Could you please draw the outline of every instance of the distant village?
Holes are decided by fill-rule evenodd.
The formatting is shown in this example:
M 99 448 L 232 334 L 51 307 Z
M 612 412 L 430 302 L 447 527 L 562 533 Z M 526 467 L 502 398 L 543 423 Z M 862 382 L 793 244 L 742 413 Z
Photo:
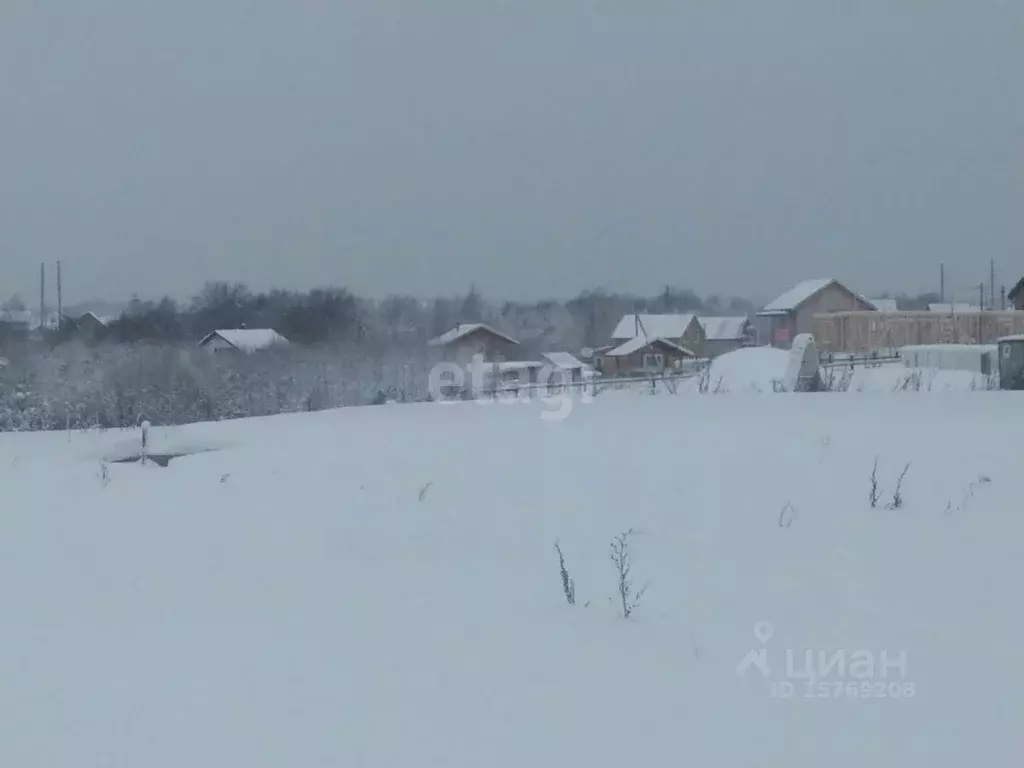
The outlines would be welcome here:
M 799 334 L 812 334 L 818 350 L 825 356 L 895 354 L 896 350 L 932 345 L 991 345 L 1003 337 L 1024 333 L 1024 279 L 997 300 L 992 289 L 986 306 L 984 285 L 979 292 L 980 303 L 933 302 L 914 310 L 900 309 L 893 298 L 868 298 L 834 278 L 803 280 L 763 306 L 740 314 L 708 314 L 697 312 L 623 311 L 606 337 L 595 338 L 593 323 L 589 323 L 590 344 L 567 345 L 565 338 L 553 338 L 546 344 L 534 334 L 524 342 L 504 313 L 496 321 L 464 320 L 466 302 L 446 313 L 455 320 L 444 330 L 437 327 L 445 319 L 435 308 L 431 318 L 436 334 L 417 336 L 440 360 L 466 365 L 485 364 L 490 375 L 535 381 L 540 369 L 556 367 L 577 382 L 591 376 L 629 377 L 671 374 L 739 348 L 765 345 L 787 349 Z M 131 315 L 105 316 L 91 310 L 70 316 L 61 310 L 0 309 L 0 342 L 48 337 L 92 343 L 126 340 L 122 325 L 158 311 L 157 305 L 146 305 Z M 296 343 L 309 343 L 311 339 L 289 327 L 249 327 L 242 322 L 235 327 L 206 327 L 191 340 L 197 348 L 214 353 L 252 354 Z M 409 316 L 397 324 L 415 325 L 423 319 Z M 145 331 L 127 340 L 149 339 Z M 480 308 L 468 314 L 480 316 Z M 316 315 L 315 306 L 306 311 Z

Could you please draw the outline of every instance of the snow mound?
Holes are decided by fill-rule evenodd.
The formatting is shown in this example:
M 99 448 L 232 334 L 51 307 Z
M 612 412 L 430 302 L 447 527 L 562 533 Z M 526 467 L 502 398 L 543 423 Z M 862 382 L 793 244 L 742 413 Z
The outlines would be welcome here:
M 784 380 L 789 360 L 788 351 L 767 347 L 752 347 L 735 350 L 722 355 L 712 361 L 710 373 L 710 387 L 721 391 L 734 392 L 774 392 L 774 382 Z

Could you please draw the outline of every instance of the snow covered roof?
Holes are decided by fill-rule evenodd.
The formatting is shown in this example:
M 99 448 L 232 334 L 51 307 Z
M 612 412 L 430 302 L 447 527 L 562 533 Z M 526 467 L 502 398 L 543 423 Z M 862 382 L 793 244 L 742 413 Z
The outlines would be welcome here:
M 704 330 L 706 338 L 710 340 L 737 340 L 743 338 L 745 329 L 748 324 L 748 318 L 744 315 L 734 317 L 702 317 L 698 318 Z
M 32 324 L 34 317 L 32 312 L 27 310 L 11 310 L 5 309 L 0 311 L 0 322 L 18 325 L 28 325 Z
M 88 317 L 102 325 L 106 326 L 116 319 L 112 317 L 101 317 L 91 310 L 82 314 L 79 319 L 80 320 Z
M 897 312 L 898 308 L 896 299 L 886 298 L 881 298 L 877 299 L 865 299 L 869 303 L 876 307 L 876 309 L 882 312 Z
M 281 344 L 287 344 L 288 340 L 273 329 L 222 329 L 211 332 L 198 343 L 203 346 L 215 337 L 219 337 L 233 347 L 244 352 L 253 352 Z
M 549 352 L 542 355 L 551 363 L 557 367 L 565 370 L 582 369 L 590 367 L 579 360 L 571 354 L 567 352 Z
M 505 340 L 513 344 L 519 344 L 518 341 L 503 333 L 483 323 L 460 323 L 450 330 L 433 339 L 427 343 L 431 346 L 444 346 L 467 336 L 470 334 L 481 330 Z
M 623 316 L 612 334 L 612 340 L 624 340 L 646 335 L 647 339 L 677 339 L 682 337 L 696 316 L 692 314 L 644 314 L 630 313 Z
M 830 285 L 837 282 L 834 278 L 822 278 L 802 281 L 767 305 L 757 314 L 764 315 L 779 314 L 791 312 L 812 297 Z
M 482 361 L 467 363 L 465 367 L 468 372 L 478 370 L 486 374 L 491 374 L 495 372 L 504 373 L 543 368 L 545 364 L 539 361 L 503 361 L 493 362 Z
M 692 351 L 675 343 L 663 338 L 646 338 L 639 336 L 629 340 L 617 347 L 604 353 L 609 356 L 616 357 L 627 356 L 636 352 L 651 344 L 657 344 L 666 346 L 687 356 L 697 357 Z
M 932 303 L 928 304 L 928 311 L 942 313 L 967 312 L 976 312 L 981 311 L 979 307 L 968 302 L 958 302 L 954 303 Z

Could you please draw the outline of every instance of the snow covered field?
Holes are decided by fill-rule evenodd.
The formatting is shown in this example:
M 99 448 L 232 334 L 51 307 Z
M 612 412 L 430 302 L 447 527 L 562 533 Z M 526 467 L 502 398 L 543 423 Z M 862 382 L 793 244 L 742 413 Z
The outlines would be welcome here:
M 154 430 L 155 449 L 216 449 L 173 460 L 167 468 L 101 462 L 133 451 L 131 432 L 0 435 L 0 765 L 15 767 L 431 766 L 484 768 L 642 766 L 1017 766 L 1024 751 L 1020 722 L 1022 600 L 1020 456 L 1010 432 L 1024 417 L 1024 398 L 1002 392 L 874 392 L 633 397 L 602 395 L 560 420 L 542 419 L 543 404 L 434 404 L 373 407 Z M 628 622 L 617 614 L 609 542 L 632 527 L 633 586 L 647 590 Z M 565 604 L 554 541 L 558 540 L 577 588 L 577 606 Z M 885 509 L 908 462 L 900 509 Z M 880 502 L 869 505 L 870 477 L 876 457 Z M 819 678 L 806 680 L 808 651 Z

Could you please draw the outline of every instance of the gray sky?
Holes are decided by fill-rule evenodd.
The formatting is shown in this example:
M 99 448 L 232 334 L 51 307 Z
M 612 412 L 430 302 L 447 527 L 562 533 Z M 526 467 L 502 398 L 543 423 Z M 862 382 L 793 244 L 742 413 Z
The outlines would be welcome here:
M 0 298 L 16 291 L 35 301 L 39 260 L 64 262 L 66 300 L 193 294 L 206 279 L 238 279 L 257 289 L 336 284 L 370 295 L 456 293 L 475 283 L 493 297 L 569 296 L 588 286 L 652 293 L 668 282 L 707 293 L 774 295 L 801 278 L 836 275 L 864 292 L 937 288 L 939 261 L 946 261 L 949 286 L 962 289 L 987 277 L 990 257 L 1008 285 L 1024 273 L 1024 4 L 1019 0 L 746 0 L 514 0 L 265 0 L 0 0 Z

